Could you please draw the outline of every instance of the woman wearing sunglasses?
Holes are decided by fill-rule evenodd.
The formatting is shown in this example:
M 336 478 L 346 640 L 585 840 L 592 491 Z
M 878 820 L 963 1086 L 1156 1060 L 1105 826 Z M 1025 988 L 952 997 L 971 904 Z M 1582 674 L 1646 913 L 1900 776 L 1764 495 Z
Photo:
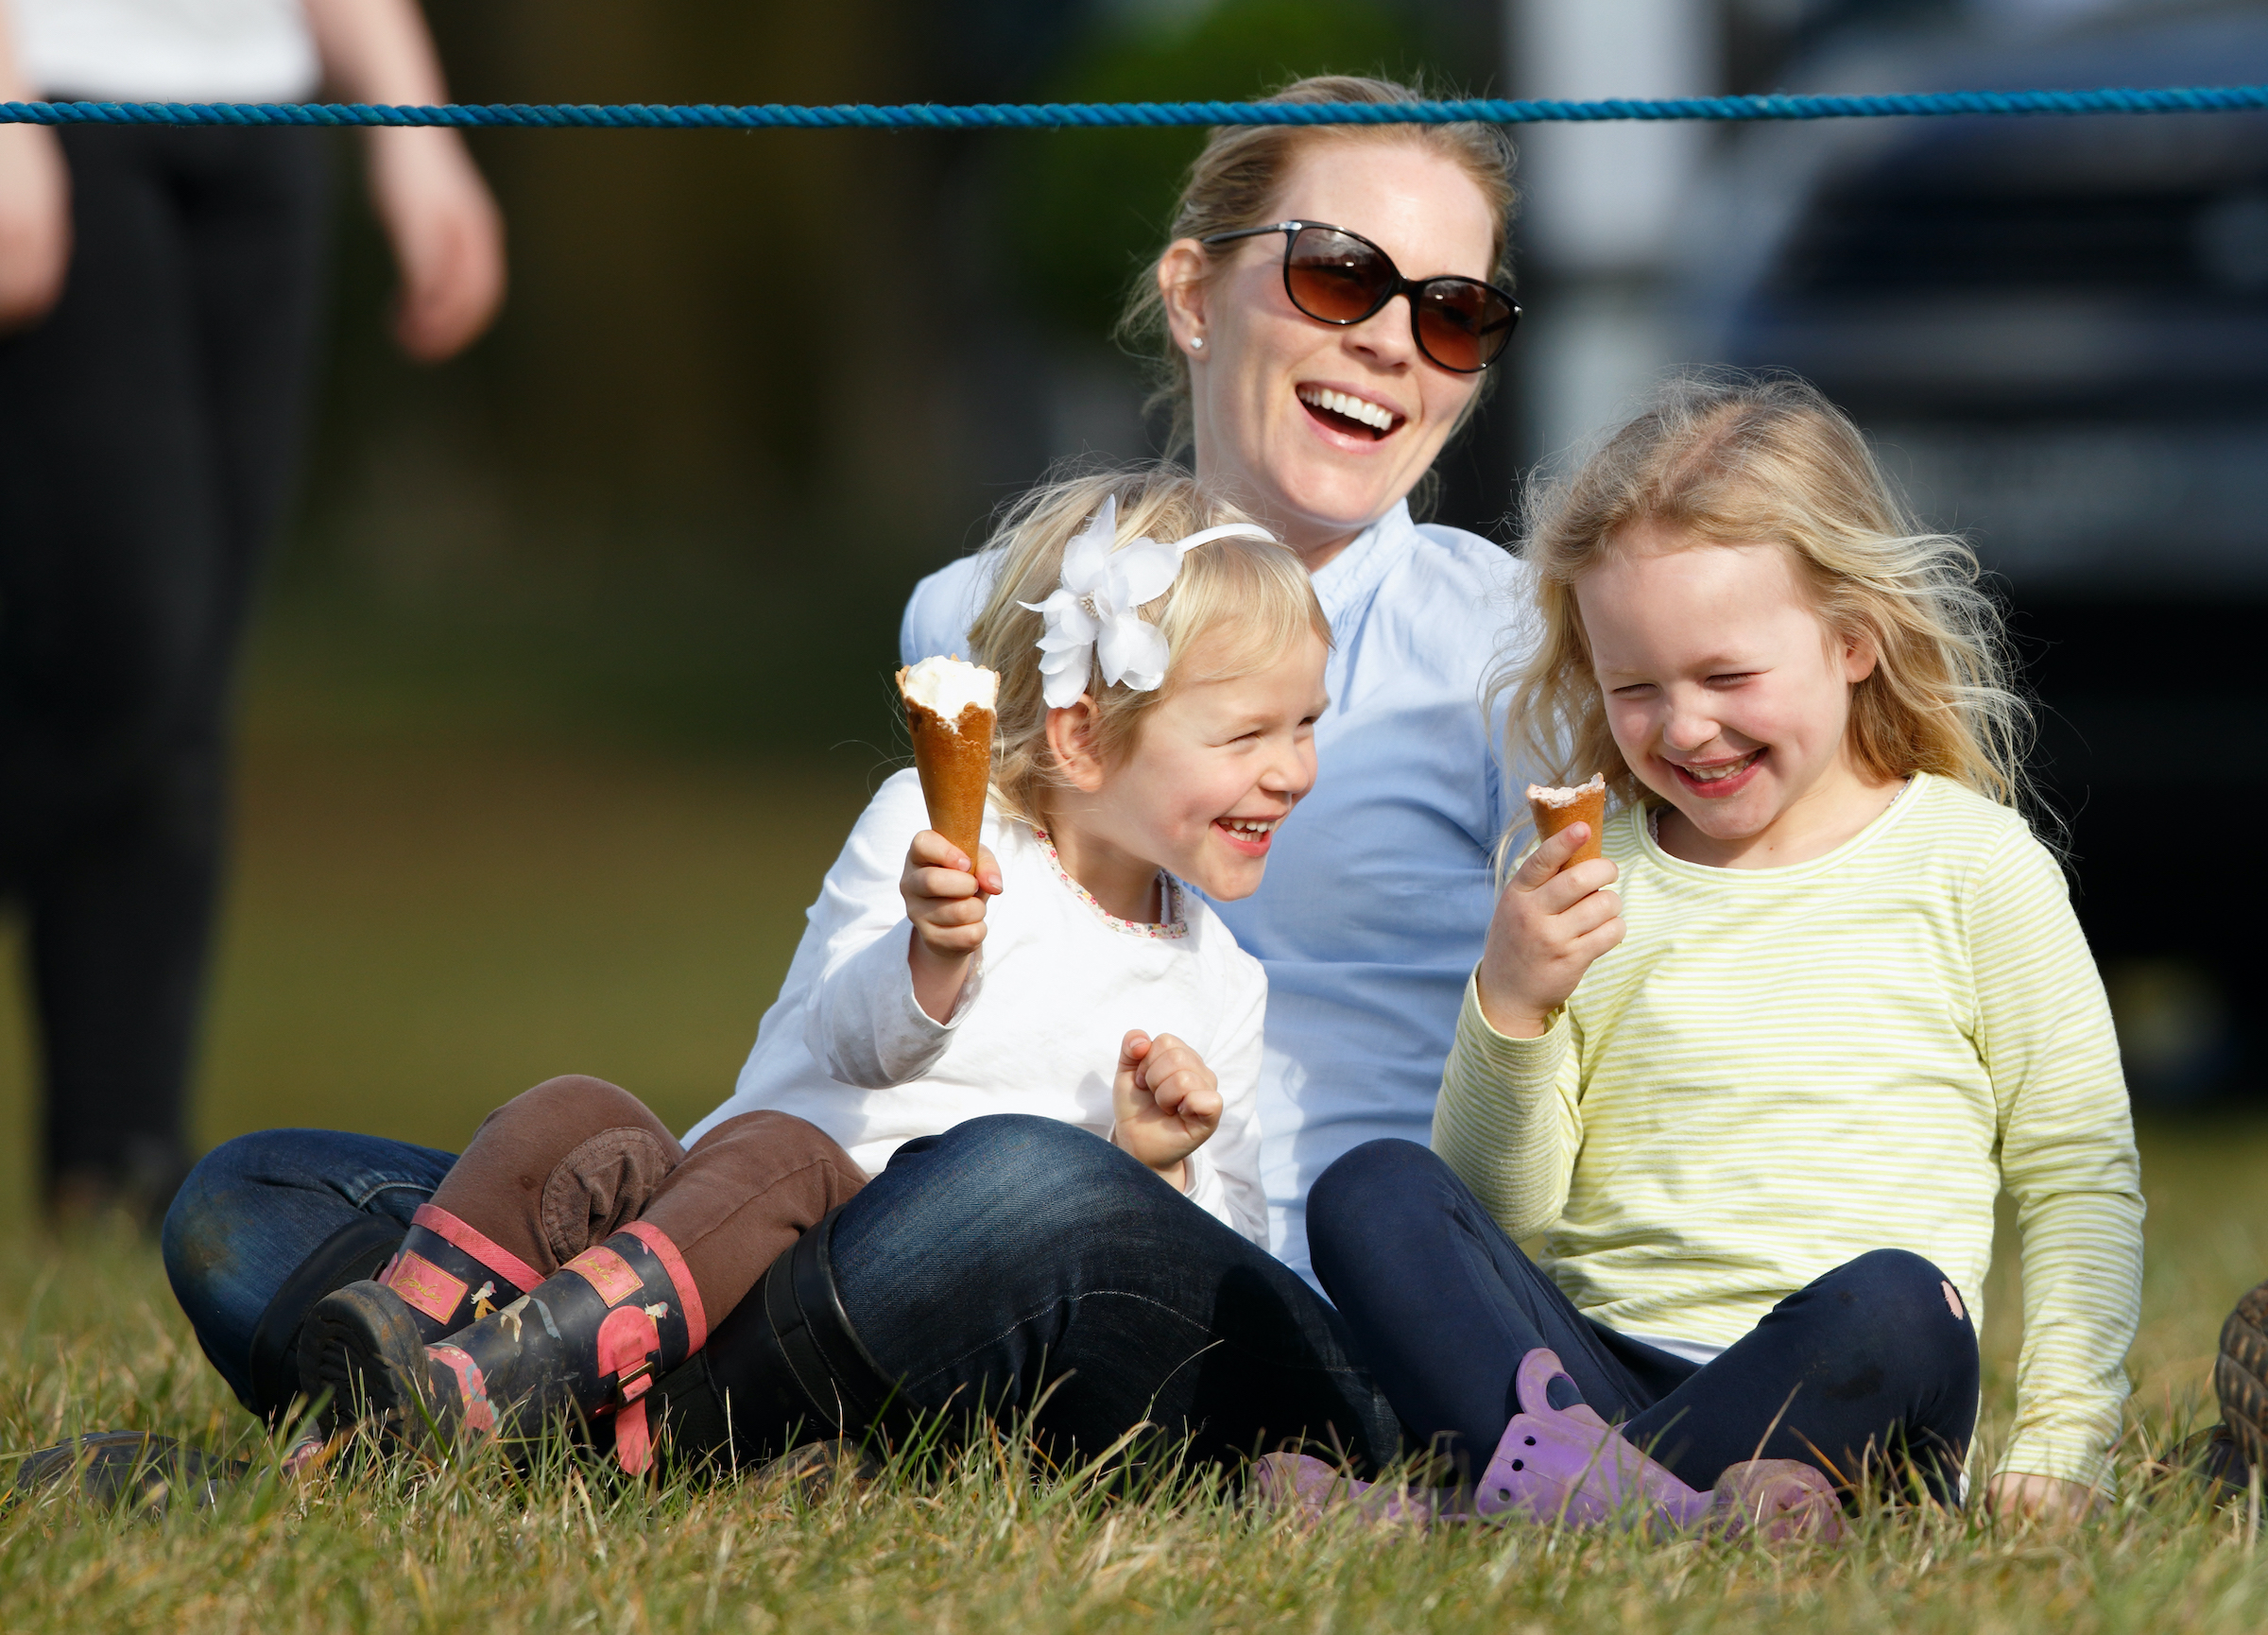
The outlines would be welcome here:
M 1320 779 L 1297 818 L 1276 836 L 1267 884 L 1249 901 L 1221 907 L 1241 945 L 1264 960 L 1269 977 L 1268 1058 L 1261 1105 L 1273 1248 L 1303 1275 L 1309 1270 L 1303 1206 L 1309 1184 L 1339 1154 L 1378 1136 L 1425 1141 L 1462 991 L 1492 909 L 1491 850 L 1504 824 L 1502 777 L 1477 697 L 1510 609 L 1511 558 L 1477 536 L 1412 521 L 1410 499 L 1473 407 L 1521 314 L 1506 289 L 1513 149 L 1496 126 L 1220 129 L 1193 165 L 1165 247 L 1121 328 L 1154 355 L 1174 453 L 1289 542 L 1306 561 L 1335 636 L 1327 683 L 1333 704 L 1316 730 Z M 961 649 L 991 567 L 980 553 L 925 579 L 909 604 L 901 639 L 904 662 Z M 1336 76 L 1297 82 L 1274 101 L 1383 102 L 1417 99 L 1414 89 Z
M 1217 131 L 1194 168 L 1170 243 L 1133 319 L 1158 337 L 1177 432 L 1205 476 L 1300 553 L 1332 629 L 1329 708 L 1314 734 L 1325 776 L 1272 843 L 1267 885 L 1246 904 L 1215 905 L 1269 972 L 1263 1110 L 1275 1255 L 1227 1229 L 1108 1143 L 1071 1124 L 1008 1115 L 983 1117 L 900 1147 L 884 1173 L 804 1233 L 689 1362 L 653 1388 L 666 1439 L 682 1455 L 748 1456 L 777 1447 L 783 1434 L 857 1437 L 907 1412 L 980 1411 L 1026 1424 L 1048 1442 L 1099 1452 L 1144 1423 L 1224 1460 L 1302 1435 L 1370 1467 L 1399 1453 L 1395 1412 L 1352 1357 L 1339 1316 L 1304 1282 L 1306 1187 L 1336 1156 L 1380 1135 L 1424 1139 L 1463 990 L 1491 916 L 1491 847 L 1503 823 L 1502 783 L 1478 697 L 1516 589 L 1511 559 L 1477 537 L 1412 522 L 1408 503 L 1503 351 L 1518 312 L 1503 289 L 1512 149 L 1494 127 L 1387 127 Z M 166 1228 L 167 1270 L 202 1342 L 256 1413 L 281 1413 L 301 1385 L 292 1364 L 304 1314 L 328 1292 L 387 1265 L 454 1156 L 373 1138 L 290 1131 L 241 1138 L 210 1154 L 177 1198 Z M 925 580 L 906 612 L 907 658 L 963 650 L 992 564 L 979 555 Z M 1417 95 L 1378 81 L 1332 78 L 1299 82 L 1284 99 L 1383 102 Z

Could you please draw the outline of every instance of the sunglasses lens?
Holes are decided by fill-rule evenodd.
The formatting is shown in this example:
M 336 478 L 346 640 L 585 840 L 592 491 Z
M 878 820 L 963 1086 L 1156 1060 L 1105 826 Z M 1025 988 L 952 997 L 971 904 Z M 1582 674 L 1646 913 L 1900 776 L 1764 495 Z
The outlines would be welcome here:
M 1308 316 L 1330 323 L 1358 322 L 1376 309 L 1394 276 L 1389 263 L 1375 248 L 1348 234 L 1323 228 L 1303 228 L 1294 234 L 1285 264 L 1286 285 L 1293 301 Z
M 1468 279 L 1446 277 L 1427 281 L 1418 294 L 1416 310 L 1418 336 L 1426 353 L 1445 369 L 1473 373 L 1495 362 L 1507 345 L 1518 316 L 1517 308 L 1492 286 Z

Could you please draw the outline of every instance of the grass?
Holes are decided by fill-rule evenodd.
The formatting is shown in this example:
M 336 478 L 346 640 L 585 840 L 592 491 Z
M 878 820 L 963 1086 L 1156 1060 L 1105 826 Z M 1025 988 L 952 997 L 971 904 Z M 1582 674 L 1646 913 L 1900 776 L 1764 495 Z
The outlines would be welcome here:
M 1675 1630 L 1778 1628 L 2003 1630 L 2255 1629 L 2268 1624 L 2268 1571 L 2245 1515 L 2126 1495 L 2110 1513 L 2070 1531 L 1992 1523 L 1982 1516 L 1874 1515 L 1840 1551 L 1566 1535 L 1527 1527 L 1416 1537 L 1344 1524 L 1301 1533 L 1198 1473 L 1114 1495 L 1075 1475 L 1035 1470 L 1013 1441 L 817 1497 L 758 1480 L 643 1489 L 561 1464 L 524 1480 L 490 1462 L 449 1470 L 403 1462 L 287 1492 L 256 1485 L 213 1511 L 136 1520 L 54 1503 L 0 1512 L 0 1626 L 11 1632 L 81 1628 L 236 1630 Z M 203 1140 L 277 1123 L 339 1124 L 452 1145 L 496 1102 L 554 1072 L 594 1071 L 631 1086 L 682 1125 L 725 1093 L 792 948 L 801 911 L 881 759 L 869 749 L 769 764 L 660 760 L 562 743 L 499 753 L 489 736 L 387 728 L 319 731 L 273 696 L 256 712 L 247 770 L 242 852 L 198 1110 Z M 0 1450 L 24 1452 L 83 1430 L 132 1425 L 253 1457 L 262 1443 L 198 1354 L 146 1247 L 98 1230 L 55 1244 L 27 1234 L 20 1204 L 0 1265 Z M 2128 1470 L 2205 1410 L 2215 1327 L 2235 1295 L 2268 1272 L 2268 1117 L 2146 1127 L 2149 1253 Z M 1985 1333 L 1988 1427 L 2006 1422 L 2019 1298 L 2005 1265 L 1993 1275 Z M 0 1017 L 1 1128 L 28 1128 L 24 1038 Z M 27 1171 L 22 1138 L 0 1146 L 19 1183 Z
M 1993 1523 L 1980 1514 L 1875 1513 L 1838 1549 L 1567 1534 L 1530 1525 L 1414 1536 L 1341 1522 L 1311 1533 L 1239 1501 L 1210 1472 L 1181 1473 L 1115 1495 L 1078 1473 L 1039 1470 L 1013 1439 L 810 1498 L 793 1485 L 748 1476 L 718 1486 L 637 1487 L 559 1462 L 523 1479 L 490 1459 L 451 1468 L 400 1461 L 288 1491 L 258 1483 L 213 1510 L 138 1519 L 51 1502 L 0 1514 L 0 1621 L 11 1631 L 101 1628 L 235 1630 L 2251 1630 L 2268 1621 L 2268 1574 L 2242 1509 L 2213 1516 L 2188 1491 L 2151 1506 L 2131 1491 L 2108 1515 L 2069 1530 Z M 90 1425 L 138 1424 L 258 1456 L 261 1446 L 196 1354 L 146 1249 L 94 1233 L 0 1277 L 0 1304 L 16 1317 L 17 1351 L 0 1391 L 0 1440 L 19 1450 Z M 2200 1327 L 2212 1313 L 2154 1311 L 2154 1323 Z M 2144 1403 L 2143 1427 L 2163 1431 L 2166 1416 Z

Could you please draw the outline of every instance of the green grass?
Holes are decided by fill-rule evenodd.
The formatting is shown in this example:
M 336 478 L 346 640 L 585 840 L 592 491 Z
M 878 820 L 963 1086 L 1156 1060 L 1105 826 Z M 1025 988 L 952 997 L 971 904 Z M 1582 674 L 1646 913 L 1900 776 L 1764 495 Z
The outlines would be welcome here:
M 2268 1624 L 2268 1562 L 2257 1558 L 2244 1517 L 2127 1495 L 2109 1514 L 2069 1532 L 1923 1514 L 1872 1516 L 1841 1551 L 1574 1536 L 1526 1527 L 1416 1537 L 1341 1524 L 1304 1534 L 1198 1477 L 1114 1496 L 1073 1476 L 1030 1470 L 1011 1445 L 807 1502 L 794 1488 L 757 1481 L 645 1490 L 562 1466 L 523 1482 L 490 1462 L 454 1471 L 404 1463 L 289 1491 L 254 1488 L 213 1513 L 137 1520 L 47 1504 L 0 1513 L 0 1629 L 282 1630 L 1647 1630 L 1794 1628 L 1997 1630 L 2254 1629 Z M 763 766 L 669 761 L 568 744 L 500 753 L 486 735 L 314 729 L 269 698 L 248 752 L 242 851 L 198 1110 L 202 1139 L 284 1122 L 337 1124 L 452 1145 L 496 1102 L 555 1072 L 596 1072 L 630 1086 L 681 1125 L 725 1093 L 792 948 L 801 912 L 879 762 L 868 749 Z M 262 1444 L 200 1357 L 146 1248 L 97 1230 L 59 1245 L 30 1234 L 19 1201 L 1 1270 L 0 1450 L 26 1451 L 89 1428 L 140 1426 L 246 1456 Z M 2217 1323 L 2235 1295 L 2268 1271 L 2268 1117 L 2146 1127 L 2149 1249 L 2129 1476 L 2149 1449 L 2201 1416 Z M 2019 1299 L 2005 1265 L 1994 1275 L 1986 1331 L 1988 1428 L 2006 1422 Z M 0 1017 L 0 1114 L 28 1128 L 21 1023 Z M 19 1181 L 27 1172 L 21 1137 L 0 1148 Z

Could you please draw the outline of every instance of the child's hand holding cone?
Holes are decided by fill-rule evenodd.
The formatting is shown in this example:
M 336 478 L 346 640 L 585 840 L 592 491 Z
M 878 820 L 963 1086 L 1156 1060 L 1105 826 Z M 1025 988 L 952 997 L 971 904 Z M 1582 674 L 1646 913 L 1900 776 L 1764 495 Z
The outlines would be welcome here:
M 907 950 L 917 1001 L 935 1021 L 946 1022 L 958 1001 L 972 959 L 985 936 L 985 898 L 1004 888 L 997 863 L 980 841 L 991 768 L 998 677 L 995 672 L 951 658 L 932 657 L 897 674 L 931 826 L 913 838 L 900 887 L 914 932 Z
M 1548 1030 L 1552 1012 L 1570 998 L 1592 962 L 1623 940 L 1619 896 L 1609 888 L 1618 875 L 1615 864 L 1599 853 L 1599 837 L 1604 826 L 1604 781 L 1597 778 L 1572 789 L 1530 788 L 1528 792 L 1541 842 L 1514 873 L 1500 897 L 1475 982 L 1481 1008 L 1489 1024 L 1507 1037 L 1535 1038 Z
M 996 672 L 952 658 L 933 657 L 898 673 L 916 764 L 933 828 L 973 861 L 980 847 L 982 824 L 990 780 L 998 679 Z

